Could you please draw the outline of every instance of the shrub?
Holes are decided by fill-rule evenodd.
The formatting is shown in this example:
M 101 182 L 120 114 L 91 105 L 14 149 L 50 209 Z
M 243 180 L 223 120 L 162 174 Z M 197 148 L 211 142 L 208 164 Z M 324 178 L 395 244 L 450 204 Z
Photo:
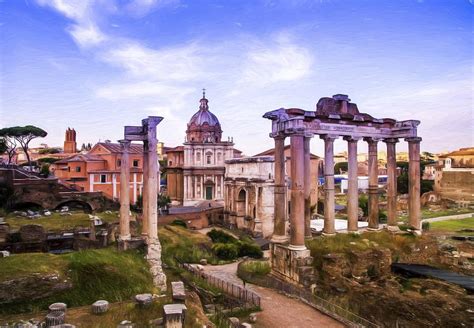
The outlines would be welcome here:
M 368 196 L 363 194 L 359 196 L 359 206 L 363 211 L 365 217 L 369 216 L 368 215 Z
M 430 222 L 422 222 L 422 231 L 426 231 L 430 230 Z
M 211 239 L 214 243 L 236 243 L 237 241 L 237 239 L 223 231 L 222 230 L 212 229 L 212 230 L 207 233 L 207 234 Z
M 238 245 L 231 243 L 216 243 L 216 244 L 212 246 L 212 249 L 216 255 L 217 256 L 221 259 L 226 260 L 233 260 L 237 258 L 239 254 L 239 249 Z
M 175 219 L 171 224 L 171 225 L 185 227 L 183 228 L 187 228 L 187 226 L 185 222 L 179 219 Z
M 262 250 L 260 248 L 257 244 L 253 243 L 245 242 L 241 242 L 243 243 L 240 243 L 239 255 L 240 257 L 247 256 L 254 258 L 262 258 L 263 254 Z

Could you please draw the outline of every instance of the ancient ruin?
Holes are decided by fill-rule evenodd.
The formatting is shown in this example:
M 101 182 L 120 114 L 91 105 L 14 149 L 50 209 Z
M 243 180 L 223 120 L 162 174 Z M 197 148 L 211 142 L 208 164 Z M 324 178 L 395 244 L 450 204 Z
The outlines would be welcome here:
M 122 151 L 121 181 L 130 181 L 130 177 L 128 161 L 128 154 L 131 141 L 143 141 L 143 194 L 142 217 L 143 217 L 142 234 L 146 241 L 147 247 L 147 259 L 150 264 L 154 282 L 162 290 L 166 290 L 166 277 L 162 270 L 161 263 L 161 246 L 158 237 L 158 215 L 157 200 L 159 189 L 159 169 L 158 156 L 156 151 L 158 142 L 156 128 L 163 118 L 156 116 L 150 116 L 142 121 L 142 126 L 125 126 L 124 131 L 124 140 L 120 140 Z M 129 214 L 130 208 L 129 189 L 129 183 L 121 183 L 120 212 L 120 238 L 123 243 L 123 248 L 127 248 L 127 244 L 130 239 L 130 219 Z
M 409 152 L 409 224 L 416 234 L 421 233 L 420 218 L 420 144 L 421 138 L 417 136 L 417 127 L 420 122 L 415 120 L 398 121 L 389 118 L 377 119 L 366 113 L 360 113 L 355 103 L 351 103 L 347 95 L 337 94 L 331 98 L 325 97 L 319 100 L 314 111 L 307 111 L 297 108 L 282 108 L 265 113 L 263 117 L 272 120 L 272 131 L 269 136 L 275 140 L 275 189 L 274 194 L 275 202 L 274 231 L 272 239 L 272 267 L 274 272 L 287 279 L 302 283 L 302 275 L 311 262 L 309 251 L 305 245 L 305 237 L 311 236 L 307 181 L 310 181 L 309 169 L 310 140 L 317 134 L 324 142 L 325 179 L 324 188 L 325 195 L 324 206 L 324 235 L 335 235 L 335 223 L 334 158 L 333 145 L 335 140 L 341 137 L 348 142 L 349 187 L 348 194 L 348 232 L 357 233 L 358 207 L 357 166 L 357 142 L 362 140 L 368 143 L 369 151 L 369 230 L 380 230 L 378 205 L 379 199 L 377 167 L 377 149 L 379 140 L 387 144 L 388 185 L 387 189 L 388 223 L 388 230 L 397 230 L 396 205 L 396 143 L 402 138 L 408 142 Z M 291 167 L 290 236 L 286 235 L 287 224 L 285 207 L 286 201 L 284 145 L 286 136 L 290 138 L 291 150 Z

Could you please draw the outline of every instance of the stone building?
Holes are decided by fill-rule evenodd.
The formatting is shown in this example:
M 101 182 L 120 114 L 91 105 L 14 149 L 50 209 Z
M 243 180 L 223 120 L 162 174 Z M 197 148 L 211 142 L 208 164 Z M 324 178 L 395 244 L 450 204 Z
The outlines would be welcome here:
M 245 230 L 251 233 L 255 236 L 271 237 L 273 232 L 274 216 L 274 185 L 275 181 L 274 172 L 274 149 L 271 149 L 252 157 L 247 157 L 227 160 L 225 164 L 225 203 L 224 214 L 226 224 Z M 320 158 L 313 154 L 310 155 L 311 187 L 310 206 L 316 206 L 318 199 L 318 177 L 320 162 Z M 285 182 L 287 186 L 291 183 L 291 160 L 290 147 L 289 145 L 284 148 L 285 160 Z M 285 198 L 285 211 L 289 217 L 290 199 L 289 188 Z
M 69 127 L 66 131 L 65 135 L 64 148 L 64 153 L 70 154 L 75 153 L 77 152 L 76 133 L 75 129 L 71 129 Z
M 82 191 L 93 192 L 101 191 L 108 198 L 116 200 L 120 200 L 120 174 L 122 150 L 120 144 L 108 142 L 102 142 L 96 144 L 87 154 L 77 154 L 53 163 L 54 175 L 63 183 Z M 143 166 L 143 151 L 141 145 L 130 144 L 130 192 L 132 204 L 137 201 L 138 196 L 142 194 Z
M 167 185 L 168 193 L 172 201 L 176 203 L 181 203 L 186 206 L 193 206 L 207 199 L 224 203 L 224 177 L 225 169 L 224 164 L 226 160 L 241 156 L 241 152 L 235 149 L 232 138 L 222 142 L 222 130 L 218 118 L 209 110 L 208 101 L 203 93 L 199 109 L 191 118 L 187 126 L 185 141 L 183 147 L 177 147 L 167 151 L 168 169 L 167 173 L 168 179 Z
M 442 198 L 452 200 L 464 204 L 470 204 L 474 203 L 474 147 L 460 149 L 439 157 L 438 163 L 435 169 L 435 177 L 434 190 L 441 195 Z

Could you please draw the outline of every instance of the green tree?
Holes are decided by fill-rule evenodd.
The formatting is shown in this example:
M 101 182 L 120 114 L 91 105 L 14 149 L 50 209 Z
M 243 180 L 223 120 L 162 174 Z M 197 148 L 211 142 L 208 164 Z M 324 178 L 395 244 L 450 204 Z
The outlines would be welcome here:
M 335 174 L 340 174 L 348 171 L 348 162 L 340 162 L 335 164 L 335 169 L 334 167 Z
M 169 196 L 162 194 L 158 194 L 157 204 L 159 208 L 167 208 L 171 201 L 169 197 Z
M 427 152 L 426 151 L 421 153 L 421 160 L 427 162 L 431 163 L 434 162 L 435 156 L 433 153 Z
M 25 153 L 29 167 L 31 162 L 29 153 L 28 152 L 29 147 L 29 143 L 33 140 L 40 137 L 45 137 L 47 134 L 47 132 L 40 128 L 32 125 L 28 125 L 23 127 L 18 126 L 14 127 L 6 128 L 11 136 L 19 143 Z
M 0 152 L 1 153 L 6 153 L 8 156 L 8 164 L 11 164 L 11 162 L 15 154 L 16 154 L 17 142 L 9 128 L 2 128 L 4 129 L 0 129 L 0 139 L 3 146 L 4 147 L 2 152 Z

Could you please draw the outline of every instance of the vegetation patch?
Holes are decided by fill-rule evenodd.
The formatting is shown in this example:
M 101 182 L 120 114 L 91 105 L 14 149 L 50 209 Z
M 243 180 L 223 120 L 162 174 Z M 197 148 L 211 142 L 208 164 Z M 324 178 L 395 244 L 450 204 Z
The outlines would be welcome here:
M 431 222 L 430 225 L 430 230 L 439 231 L 444 231 L 455 232 L 460 231 L 464 229 L 474 229 L 474 217 L 470 217 L 472 218 L 458 219 L 448 220 L 435 222 Z
M 243 281 L 250 282 L 254 282 L 264 278 L 270 273 L 271 269 L 270 263 L 266 261 L 260 261 L 251 260 L 247 261 L 240 262 L 238 266 L 237 274 Z
M 247 236 L 244 236 L 239 240 L 227 233 L 221 230 L 213 229 L 206 234 L 211 238 L 214 243 L 217 243 L 213 246 L 213 250 L 218 257 L 225 260 L 233 260 L 238 257 L 242 257 L 247 256 L 254 258 L 260 258 L 264 255 L 260 248 L 252 239 Z

